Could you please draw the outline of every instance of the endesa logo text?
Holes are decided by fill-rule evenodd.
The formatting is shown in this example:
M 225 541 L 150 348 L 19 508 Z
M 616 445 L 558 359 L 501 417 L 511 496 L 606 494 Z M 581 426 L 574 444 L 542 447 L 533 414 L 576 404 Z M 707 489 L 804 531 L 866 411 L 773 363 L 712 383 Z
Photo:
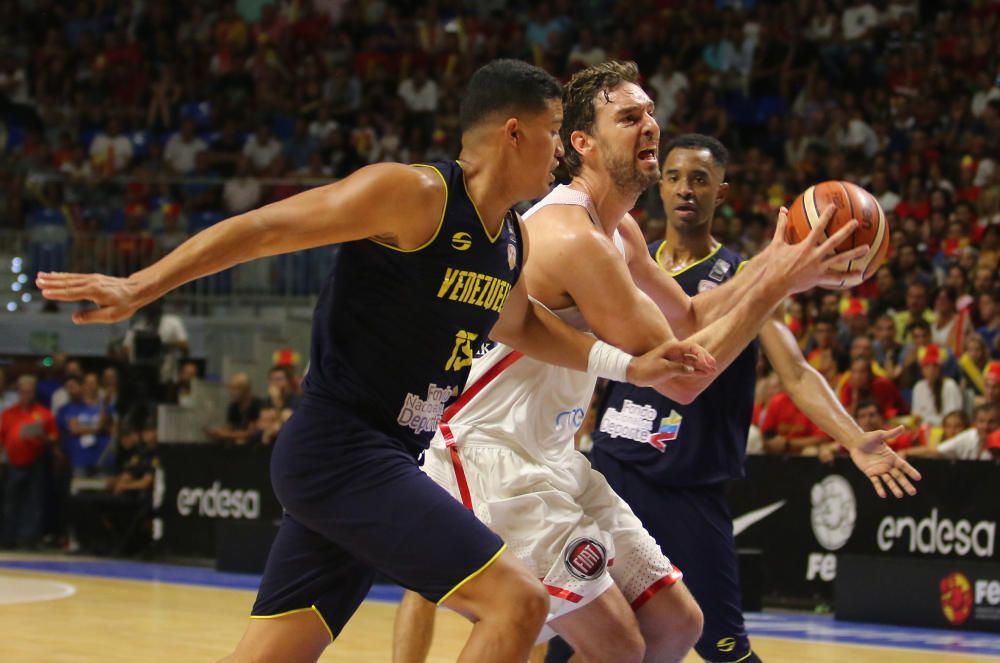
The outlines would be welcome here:
M 911 517 L 886 517 L 880 522 L 877 532 L 877 544 L 880 550 L 890 552 L 899 540 L 909 552 L 914 553 L 966 556 L 971 553 L 978 557 L 993 557 L 995 546 L 996 523 L 991 521 L 980 521 L 974 523 L 964 519 L 955 521 L 945 518 L 939 518 L 937 509 L 932 509 L 930 516 L 917 521 Z
M 215 481 L 210 488 L 196 488 L 182 487 L 177 494 L 177 511 L 182 516 L 190 516 L 197 508 L 197 516 L 214 518 L 257 519 L 260 515 L 260 493 L 255 490 L 233 490 L 222 488 L 219 481 Z

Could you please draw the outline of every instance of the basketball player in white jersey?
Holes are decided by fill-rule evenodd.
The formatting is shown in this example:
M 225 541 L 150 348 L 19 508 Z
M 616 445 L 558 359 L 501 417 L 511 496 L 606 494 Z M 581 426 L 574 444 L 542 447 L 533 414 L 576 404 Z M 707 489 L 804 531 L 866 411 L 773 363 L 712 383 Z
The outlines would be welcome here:
M 548 368 L 502 345 L 481 349 L 461 398 L 446 411 L 426 458 L 424 470 L 498 533 L 546 586 L 551 596 L 548 626 L 540 640 L 558 632 L 576 650 L 576 661 L 680 661 L 700 635 L 702 614 L 674 568 L 628 507 L 573 448 L 573 436 L 589 404 L 595 380 L 583 373 Z M 678 321 L 677 327 L 714 356 L 721 372 L 749 342 L 785 295 L 827 282 L 831 250 L 855 228 L 851 223 L 824 243 L 822 233 L 833 209 L 827 210 L 808 241 L 791 247 L 783 242 L 784 212 L 773 244 L 732 283 L 691 299 L 651 260 L 637 223 L 627 214 L 641 192 L 660 178 L 656 153 L 660 133 L 652 116 L 652 103 L 636 83 L 638 76 L 634 64 L 605 63 L 578 73 L 566 88 L 563 138 L 573 182 L 554 191 L 526 214 L 529 243 L 536 259 L 525 273 L 531 295 L 568 322 L 633 353 L 673 337 L 663 313 Z M 408 595 L 397 621 L 396 663 L 423 660 L 434 606 Z M 690 375 L 657 387 L 676 400 L 689 403 L 710 381 L 712 376 Z

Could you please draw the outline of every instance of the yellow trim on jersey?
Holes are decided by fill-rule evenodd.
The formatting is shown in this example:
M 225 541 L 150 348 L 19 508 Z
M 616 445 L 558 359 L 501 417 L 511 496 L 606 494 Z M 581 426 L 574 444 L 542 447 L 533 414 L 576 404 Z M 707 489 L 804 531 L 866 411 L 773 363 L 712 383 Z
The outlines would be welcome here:
M 740 271 L 748 264 L 749 260 L 745 259 L 740 262 L 740 263 L 737 268 L 736 272 L 738 275 Z
M 485 564 L 461 581 L 456 585 L 437 602 L 437 605 L 441 605 L 446 600 L 453 594 L 463 586 L 491 566 L 507 547 L 507 543 L 504 543 L 494 556 L 489 559 Z
M 683 273 L 697 265 L 711 258 L 722 248 L 722 244 L 720 243 L 706 256 L 694 262 L 675 272 L 668 269 L 663 263 L 661 257 L 661 253 L 665 245 L 664 241 L 657 250 L 655 257 L 657 263 L 672 276 L 675 277 Z
M 491 243 L 495 243 L 502 233 L 504 223 L 502 220 L 495 235 L 491 236 L 489 231 L 480 213 L 476 204 L 468 190 L 463 167 L 460 161 L 456 160 L 456 162 L 462 171 L 463 186 L 465 189 L 466 194 L 473 207 L 487 237 Z
M 315 605 L 311 605 L 310 607 L 297 609 L 271 615 L 250 615 L 250 619 L 273 619 L 299 613 L 311 611 L 315 613 L 328 633 L 332 642 L 334 638 L 332 631 L 324 618 Z
M 444 185 L 445 195 L 444 205 L 439 222 L 435 231 L 431 238 L 421 246 L 411 249 L 404 249 L 381 241 L 373 237 L 367 238 L 371 241 L 381 246 L 398 252 L 407 253 L 412 253 L 417 252 L 427 247 L 434 242 L 443 226 L 448 206 L 448 199 L 449 195 L 447 183 L 442 173 L 434 166 L 427 164 L 410 164 L 414 167 L 432 169 L 439 177 Z

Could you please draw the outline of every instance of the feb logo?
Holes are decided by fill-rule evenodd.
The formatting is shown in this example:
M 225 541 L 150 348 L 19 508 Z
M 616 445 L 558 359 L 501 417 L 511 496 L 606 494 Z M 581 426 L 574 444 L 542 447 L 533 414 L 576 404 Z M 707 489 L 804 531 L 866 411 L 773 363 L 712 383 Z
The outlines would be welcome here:
M 572 576 L 581 580 L 594 580 L 603 573 L 607 565 L 607 556 L 605 547 L 597 541 L 589 538 L 580 538 L 571 542 L 566 549 L 564 561 L 567 569 Z
M 649 435 L 649 444 L 661 452 L 665 452 L 666 443 L 677 439 L 682 421 L 682 415 L 679 415 L 675 410 L 671 410 L 670 416 L 661 420 L 658 431 Z
M 956 626 L 963 624 L 970 617 L 973 599 L 970 582 L 964 574 L 955 572 L 941 579 L 939 584 L 940 590 L 940 597 L 942 612 L 949 623 Z

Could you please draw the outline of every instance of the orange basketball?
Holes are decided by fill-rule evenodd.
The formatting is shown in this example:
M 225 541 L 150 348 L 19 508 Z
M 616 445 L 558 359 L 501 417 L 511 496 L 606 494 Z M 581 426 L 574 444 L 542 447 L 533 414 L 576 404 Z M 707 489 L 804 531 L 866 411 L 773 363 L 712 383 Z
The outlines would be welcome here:
M 853 234 L 836 248 L 838 253 L 866 243 L 870 248 L 866 255 L 846 262 L 841 266 L 844 272 L 859 271 L 861 276 L 842 281 L 838 289 L 848 289 L 856 286 L 874 274 L 886 262 L 890 244 L 890 231 L 883 211 L 874 196 L 861 187 L 847 181 L 827 181 L 810 187 L 796 198 L 789 209 L 786 239 L 789 243 L 796 243 L 807 236 L 829 203 L 836 206 L 836 212 L 825 229 L 826 236 L 831 235 L 852 219 L 857 219 L 859 225 Z

